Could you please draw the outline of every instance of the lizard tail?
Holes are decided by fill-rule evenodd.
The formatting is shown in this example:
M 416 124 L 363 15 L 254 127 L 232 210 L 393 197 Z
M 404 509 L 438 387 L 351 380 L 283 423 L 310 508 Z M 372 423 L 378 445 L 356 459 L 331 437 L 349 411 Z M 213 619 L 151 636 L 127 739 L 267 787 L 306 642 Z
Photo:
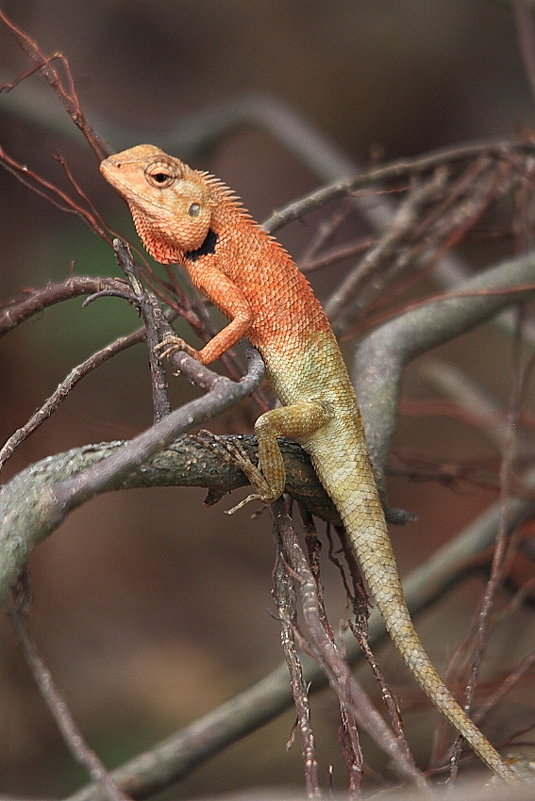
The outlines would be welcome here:
M 425 694 L 466 740 L 474 751 L 495 774 L 507 781 L 516 781 L 516 775 L 453 697 L 438 674 L 426 652 L 415 629 L 407 607 L 381 503 L 367 456 L 360 441 L 354 440 L 346 451 L 354 454 L 354 460 L 332 459 L 332 440 L 324 446 L 318 439 L 310 449 L 313 463 L 322 483 L 339 512 L 373 597 L 393 642 Z
M 490 769 L 502 779 L 510 781 L 516 778 L 512 770 L 457 702 L 440 677 L 427 654 L 416 631 L 406 604 L 393 551 L 384 520 L 373 516 L 369 525 L 363 527 L 360 519 L 355 521 L 353 513 L 344 519 L 344 509 L 339 509 L 363 572 L 390 636 L 419 685 L 433 703 L 467 741 L 473 750 Z

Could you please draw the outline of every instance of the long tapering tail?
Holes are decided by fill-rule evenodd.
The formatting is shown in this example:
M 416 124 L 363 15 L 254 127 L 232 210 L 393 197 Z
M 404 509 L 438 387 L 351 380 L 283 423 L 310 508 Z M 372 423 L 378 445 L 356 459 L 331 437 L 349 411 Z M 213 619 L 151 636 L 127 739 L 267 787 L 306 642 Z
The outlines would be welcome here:
M 504 780 L 516 780 L 515 774 L 454 698 L 438 674 L 426 652 L 415 629 L 406 604 L 392 547 L 382 512 L 380 519 L 369 518 L 364 528 L 360 515 L 355 521 L 355 512 L 345 517 L 343 508 L 339 510 L 366 580 L 392 640 L 418 683 L 432 702 L 466 740 L 475 752 L 489 768 Z
M 432 702 L 466 740 L 478 756 L 499 777 L 508 781 L 517 781 L 516 775 L 453 697 L 438 674 L 426 652 L 415 629 L 407 607 L 396 562 L 381 503 L 367 455 L 363 434 L 359 428 L 360 420 L 354 421 L 345 419 L 337 432 L 328 431 L 315 436 L 312 442 L 307 443 L 318 476 L 339 512 L 366 580 L 392 640 L 417 682 Z M 350 458 L 340 458 L 332 444 L 336 440 L 341 453 L 350 454 Z

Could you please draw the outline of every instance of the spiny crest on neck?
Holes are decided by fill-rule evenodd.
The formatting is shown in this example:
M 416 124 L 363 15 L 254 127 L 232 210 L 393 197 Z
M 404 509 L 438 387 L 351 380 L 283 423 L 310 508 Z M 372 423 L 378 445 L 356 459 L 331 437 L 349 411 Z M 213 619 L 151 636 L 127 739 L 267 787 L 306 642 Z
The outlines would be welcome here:
M 244 205 L 242 200 L 237 193 L 221 180 L 207 171 L 198 171 L 198 173 L 206 183 L 218 202 L 223 202 L 231 206 L 244 217 L 254 221 L 251 215 Z
M 202 180 L 209 190 L 211 202 L 216 206 L 212 214 L 217 217 L 217 210 L 223 211 L 225 218 L 228 211 L 234 212 L 239 216 L 240 220 L 253 230 L 257 241 L 269 242 L 273 251 L 278 251 L 283 258 L 294 261 L 286 249 L 273 235 L 269 233 L 257 222 L 243 203 L 241 197 L 222 180 L 206 170 L 197 170 L 180 160 L 176 159 L 180 164 L 183 177 L 195 180 Z M 216 232 L 219 239 L 228 239 L 232 232 L 217 230 Z
M 244 205 L 240 196 L 232 189 L 220 179 L 207 171 L 197 171 L 197 173 L 205 181 L 211 192 L 215 201 L 237 213 L 242 221 L 249 225 L 255 231 L 255 235 L 259 234 L 286 258 L 293 261 L 291 256 L 283 245 L 271 234 L 264 229 L 255 219 Z

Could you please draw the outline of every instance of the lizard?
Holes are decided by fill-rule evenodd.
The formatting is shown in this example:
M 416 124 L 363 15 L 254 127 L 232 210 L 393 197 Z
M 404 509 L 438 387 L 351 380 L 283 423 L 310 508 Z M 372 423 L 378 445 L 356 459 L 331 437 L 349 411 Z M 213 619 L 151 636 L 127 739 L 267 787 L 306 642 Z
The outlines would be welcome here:
M 332 327 L 308 280 L 282 245 L 256 223 L 235 193 L 215 176 L 192 168 L 153 145 L 138 145 L 101 161 L 101 174 L 126 201 L 145 249 L 160 263 L 182 265 L 192 282 L 230 321 L 198 351 L 176 335 L 163 340 L 164 355 L 175 349 L 184 350 L 203 364 L 210 364 L 246 335 L 265 361 L 267 376 L 282 405 L 260 415 L 255 424 L 259 455 L 258 464 L 245 472 L 257 491 L 246 499 L 271 503 L 285 492 L 285 468 L 276 436 L 297 438 L 310 456 L 315 471 L 339 513 L 367 583 L 393 643 L 423 691 L 481 759 L 501 780 L 516 781 L 514 772 L 453 697 L 430 660 L 415 629 L 405 599 L 379 493 L 369 459 L 358 402 Z

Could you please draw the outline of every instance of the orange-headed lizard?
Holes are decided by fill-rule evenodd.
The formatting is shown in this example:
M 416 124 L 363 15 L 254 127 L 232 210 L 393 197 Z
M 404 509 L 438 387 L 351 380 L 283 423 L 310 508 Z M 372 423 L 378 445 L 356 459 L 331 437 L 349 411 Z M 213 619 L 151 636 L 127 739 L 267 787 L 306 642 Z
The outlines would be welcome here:
M 275 437 L 297 437 L 309 455 L 319 478 L 338 510 L 371 591 L 392 640 L 422 689 L 492 771 L 505 780 L 515 780 L 511 769 L 451 695 L 427 655 L 414 627 L 406 604 L 381 502 L 369 461 L 357 400 L 331 326 L 311 287 L 285 249 L 253 220 L 234 193 L 217 178 L 192 168 L 151 145 L 140 145 L 105 159 L 100 166 L 103 176 L 128 202 L 138 233 L 149 253 L 160 263 L 183 265 L 194 285 L 231 321 L 199 351 L 175 337 L 165 345 L 184 350 L 206 365 L 213 361 L 245 335 L 262 354 L 271 383 L 283 406 L 261 415 L 256 422 L 260 471 L 253 482 L 258 493 L 250 497 L 269 503 L 283 494 L 286 470 Z

